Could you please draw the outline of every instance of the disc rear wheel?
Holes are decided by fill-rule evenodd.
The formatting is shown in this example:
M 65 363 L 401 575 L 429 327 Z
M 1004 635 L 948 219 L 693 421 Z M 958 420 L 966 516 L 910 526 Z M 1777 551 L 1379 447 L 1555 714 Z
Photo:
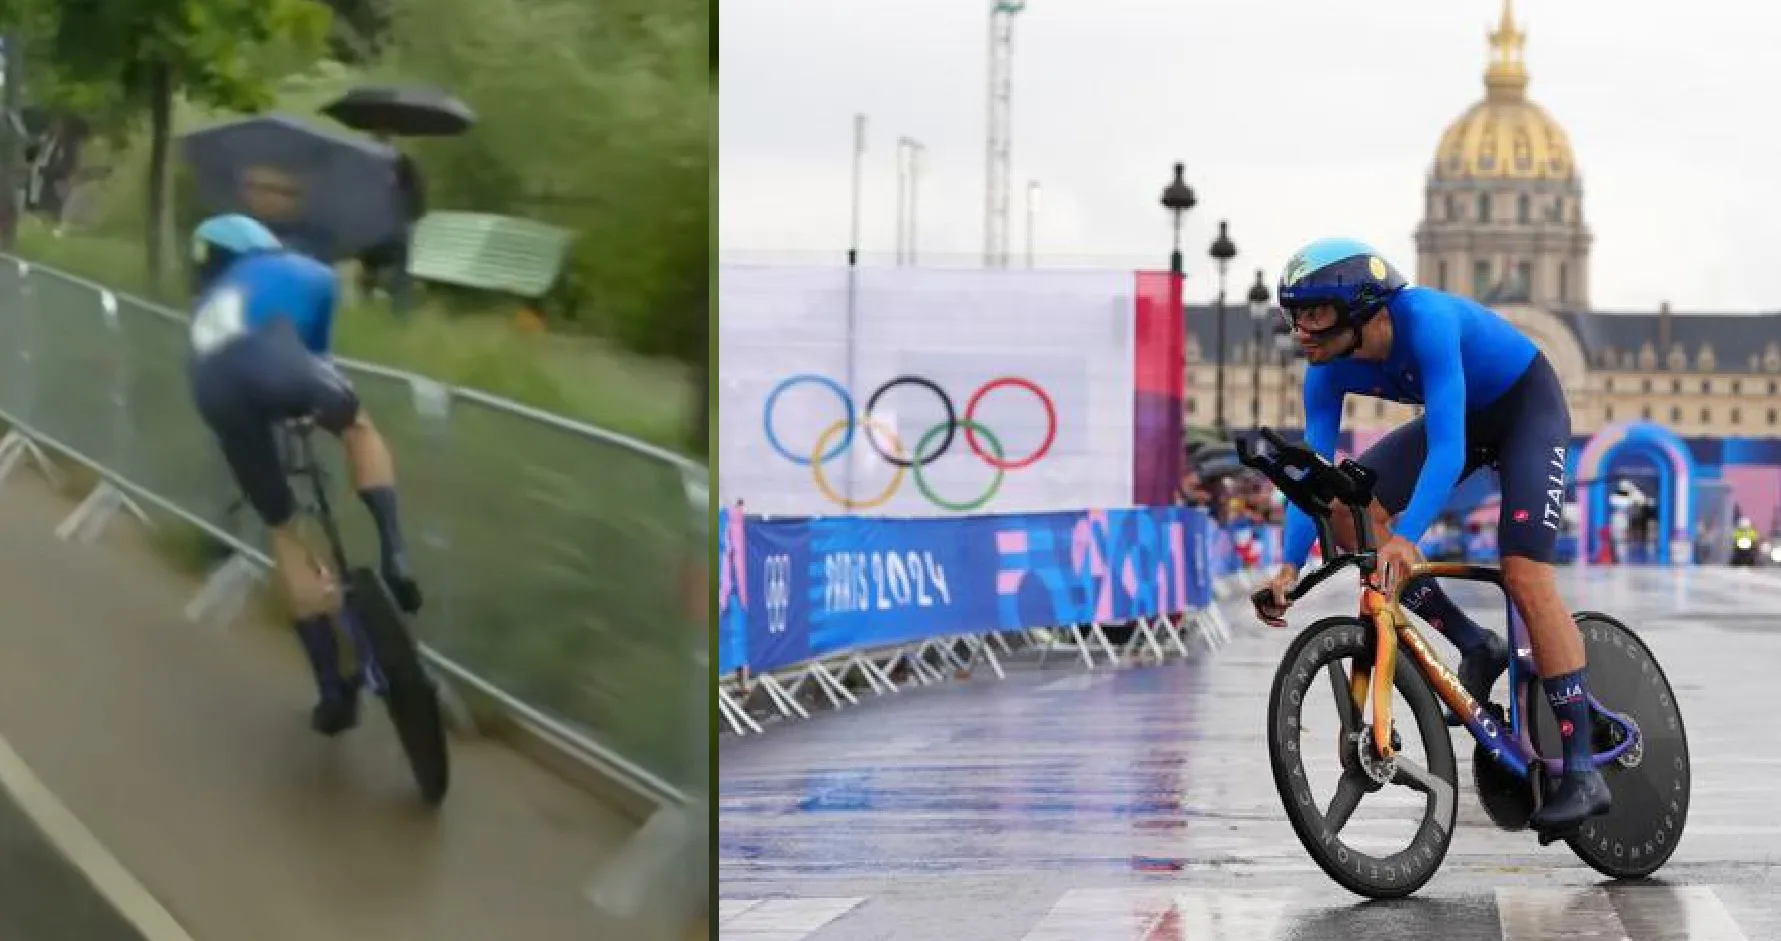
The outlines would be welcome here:
M 367 568 L 355 568 L 351 574 L 348 597 L 387 684 L 386 705 L 422 797 L 430 805 L 440 804 L 449 788 L 449 759 L 443 715 L 436 687 L 420 661 L 418 649 L 379 576 Z
M 1622 623 L 1604 614 L 1584 611 L 1574 616 L 1585 644 L 1589 693 L 1606 709 L 1628 716 L 1637 729 L 1638 739 L 1621 760 L 1608 763 L 1600 769 L 1613 795 L 1613 806 L 1607 814 L 1586 821 L 1565 841 L 1581 860 L 1602 874 L 1615 879 L 1643 878 L 1657 871 L 1673 854 L 1682 836 L 1690 804 L 1691 770 L 1685 728 L 1668 679 L 1644 642 Z M 1543 696 L 1531 696 L 1532 739 L 1539 753 L 1558 756 L 1562 750 L 1556 722 Z M 1597 717 L 1594 739 L 1598 754 L 1620 739 L 1618 725 Z

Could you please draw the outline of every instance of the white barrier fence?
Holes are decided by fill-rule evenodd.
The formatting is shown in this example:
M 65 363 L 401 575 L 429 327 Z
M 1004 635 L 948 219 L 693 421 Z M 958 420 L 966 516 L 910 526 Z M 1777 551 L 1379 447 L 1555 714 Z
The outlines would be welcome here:
M 981 677 L 985 670 L 997 680 L 1007 679 L 1003 658 L 1034 655 L 1041 669 L 1057 654 L 1086 671 L 1153 665 L 1190 657 L 1195 646 L 1213 654 L 1231 640 L 1232 629 L 1219 604 L 1259 587 L 1266 573 L 1253 569 L 1227 575 L 1214 582 L 1214 603 L 1195 611 L 1133 620 L 1129 637 L 1117 645 L 1108 636 L 1111 625 L 1096 623 L 930 639 L 876 650 L 851 650 L 755 675 L 740 671 L 719 678 L 715 695 L 719 712 L 733 736 L 759 735 L 776 722 L 811 719 L 813 709 L 837 710 L 861 705 L 864 693 L 878 699 L 910 689 Z

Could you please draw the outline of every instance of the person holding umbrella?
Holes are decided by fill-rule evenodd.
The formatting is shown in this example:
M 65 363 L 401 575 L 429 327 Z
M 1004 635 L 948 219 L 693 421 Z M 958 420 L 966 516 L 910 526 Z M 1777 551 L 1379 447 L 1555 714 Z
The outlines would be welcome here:
M 361 254 L 361 289 L 369 294 L 379 280 L 384 281 L 397 314 L 404 314 L 410 307 L 411 283 L 408 273 L 409 244 L 415 224 L 426 214 L 425 183 L 415 161 L 392 142 L 392 137 L 453 136 L 466 132 L 476 119 L 466 104 L 440 90 L 422 87 L 359 86 L 324 107 L 321 112 L 349 127 L 370 133 L 378 142 L 390 147 L 396 155 L 391 183 L 404 210 L 407 226 L 398 236 Z

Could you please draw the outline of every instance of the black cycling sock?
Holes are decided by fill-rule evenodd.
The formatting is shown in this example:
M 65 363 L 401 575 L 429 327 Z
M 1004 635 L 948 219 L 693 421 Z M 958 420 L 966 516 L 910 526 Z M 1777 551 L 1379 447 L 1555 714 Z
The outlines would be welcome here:
M 1425 575 L 1409 580 L 1400 596 L 1405 606 L 1425 620 L 1458 648 L 1463 657 L 1481 648 L 1488 642 L 1489 637 L 1485 629 L 1474 621 L 1453 603 L 1433 577 Z
M 338 637 L 330 616 L 320 615 L 296 620 L 295 630 L 308 658 L 320 692 L 324 697 L 337 696 L 345 692 L 347 682 L 341 671 Z
M 1558 722 L 1563 746 L 1563 758 L 1566 772 L 1593 765 L 1593 751 L 1591 713 L 1588 696 L 1585 670 L 1580 669 L 1563 675 L 1543 679 L 1543 686 L 1550 706 Z
M 402 553 L 404 548 L 398 517 L 396 490 L 392 487 L 369 487 L 358 494 L 371 515 L 377 529 L 384 556 L 388 557 Z

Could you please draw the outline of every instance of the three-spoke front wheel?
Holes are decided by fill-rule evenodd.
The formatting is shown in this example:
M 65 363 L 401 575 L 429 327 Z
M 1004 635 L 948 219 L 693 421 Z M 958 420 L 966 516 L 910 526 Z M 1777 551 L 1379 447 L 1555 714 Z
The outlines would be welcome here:
M 1268 722 L 1269 755 L 1274 780 L 1292 826 L 1308 853 L 1333 880 L 1359 895 L 1377 899 L 1405 897 L 1415 892 L 1434 875 L 1447 853 L 1456 819 L 1457 767 L 1442 709 L 1425 681 L 1405 656 L 1396 659 L 1393 712 L 1395 757 L 1387 762 L 1377 758 L 1369 725 L 1351 693 L 1351 676 L 1373 669 L 1372 625 L 1357 617 L 1343 616 L 1323 619 L 1304 630 L 1286 650 L 1270 691 Z

